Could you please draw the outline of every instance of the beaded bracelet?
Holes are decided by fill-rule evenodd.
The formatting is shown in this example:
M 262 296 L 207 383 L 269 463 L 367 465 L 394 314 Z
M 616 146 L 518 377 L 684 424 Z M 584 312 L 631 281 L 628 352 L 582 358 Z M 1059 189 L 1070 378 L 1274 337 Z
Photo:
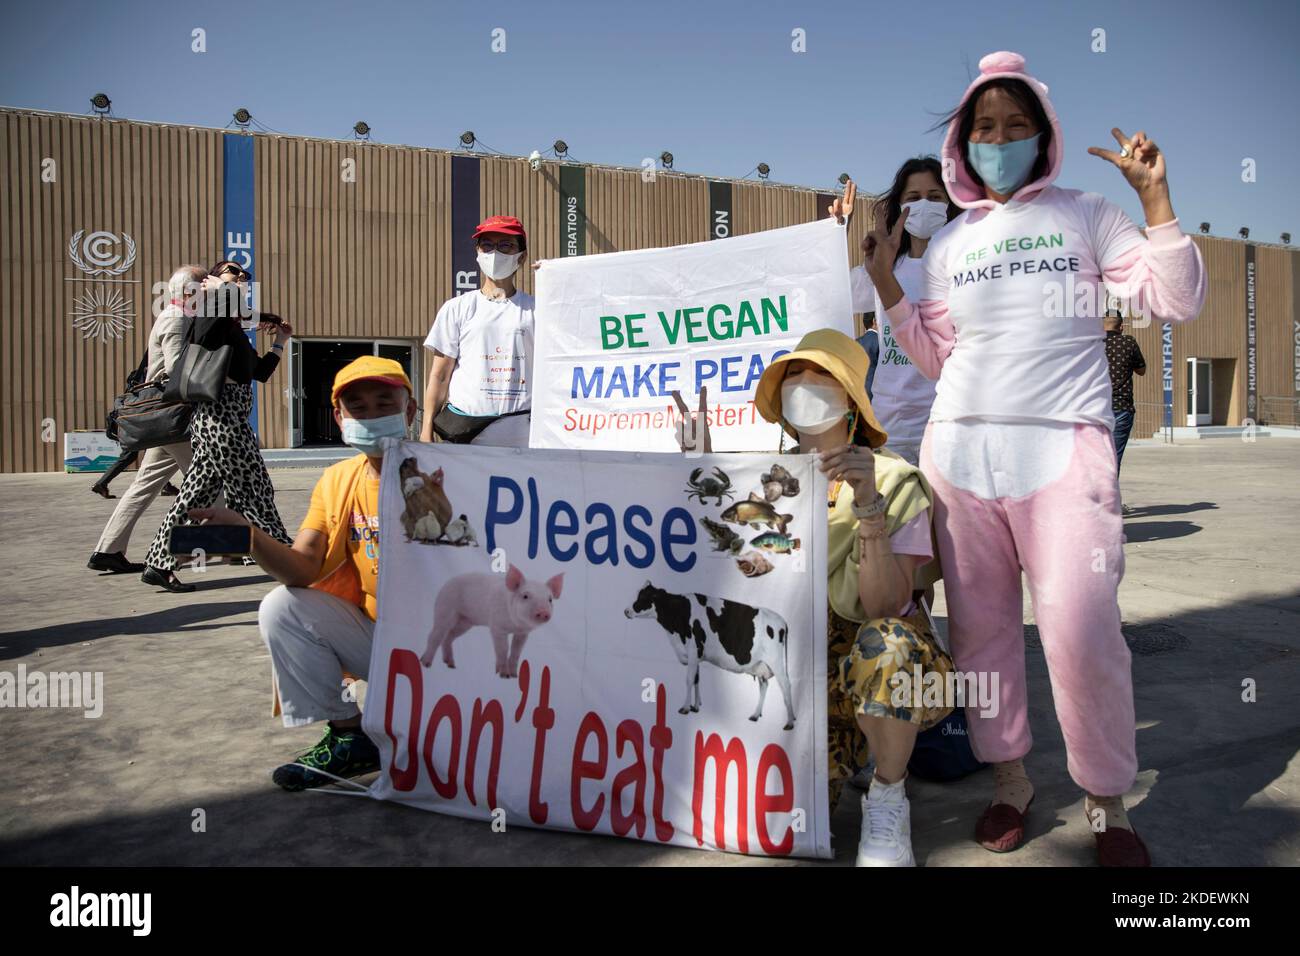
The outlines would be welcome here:
M 851 503 L 851 510 L 854 515 L 859 521 L 876 517 L 882 515 L 885 510 L 885 500 L 881 494 L 877 492 L 875 498 L 869 505 L 862 507 L 858 506 L 856 502 Z

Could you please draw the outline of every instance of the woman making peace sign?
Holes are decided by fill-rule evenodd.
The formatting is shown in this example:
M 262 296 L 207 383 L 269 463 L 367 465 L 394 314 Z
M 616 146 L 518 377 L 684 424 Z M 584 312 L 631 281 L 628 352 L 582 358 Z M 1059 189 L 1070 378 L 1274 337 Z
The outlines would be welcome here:
M 1121 796 L 1133 785 L 1137 767 L 1130 655 L 1121 631 L 1117 592 L 1123 569 L 1122 532 L 1109 383 L 1101 322 L 1108 292 L 1129 300 L 1130 309 L 1168 321 L 1192 320 L 1204 302 L 1206 282 L 1200 254 L 1181 230 L 1171 208 L 1163 154 L 1144 133 L 1113 132 L 1120 150 L 1088 150 L 1118 167 L 1141 200 L 1148 227 L 1145 237 L 1118 207 L 1099 196 L 1053 186 L 1065 153 L 1061 129 L 1044 85 L 1028 74 L 1018 53 L 988 54 L 949 122 L 942 153 L 950 198 L 966 211 L 930 242 L 919 301 L 906 297 L 892 273 L 905 219 L 886 232 L 878 222 L 867 269 L 899 343 L 922 372 L 938 381 L 920 465 L 933 488 L 935 532 L 945 575 L 952 656 L 959 671 L 999 675 L 1001 698 L 996 717 L 967 711 L 975 754 L 995 765 L 996 793 L 975 827 L 980 844 L 1001 853 L 1018 847 L 1033 794 L 1021 760 L 1031 748 L 1026 692 L 1020 575 L 1024 569 L 1042 639 L 1071 776 L 1088 794 L 1085 806 L 1103 865 L 1149 865 L 1149 852 L 1127 821 Z

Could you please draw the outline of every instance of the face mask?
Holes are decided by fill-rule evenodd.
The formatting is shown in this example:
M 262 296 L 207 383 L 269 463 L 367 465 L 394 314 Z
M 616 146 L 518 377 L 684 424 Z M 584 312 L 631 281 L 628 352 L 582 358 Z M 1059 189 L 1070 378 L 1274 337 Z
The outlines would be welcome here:
M 1009 195 L 1024 184 L 1038 156 L 1038 142 L 1041 134 L 1036 134 L 1030 138 L 999 145 L 968 142 L 968 157 L 970 164 L 989 188 L 1002 195 Z
M 477 257 L 477 263 L 484 274 L 497 281 L 505 279 L 514 274 L 517 269 L 522 253 L 508 254 L 494 251 L 490 253 L 478 252 Z
M 906 232 L 919 239 L 928 239 L 947 223 L 948 203 L 922 199 L 904 204 L 909 213 L 904 225 Z
M 343 418 L 341 422 L 342 437 L 345 443 L 359 451 L 371 456 L 377 457 L 381 455 L 380 440 L 384 438 L 406 438 L 406 417 L 403 413 L 378 418 L 366 419 Z
M 785 419 L 798 430 L 810 434 L 818 434 L 827 430 L 848 413 L 848 402 L 843 389 L 836 386 L 800 383 L 789 383 L 782 386 L 782 413 Z

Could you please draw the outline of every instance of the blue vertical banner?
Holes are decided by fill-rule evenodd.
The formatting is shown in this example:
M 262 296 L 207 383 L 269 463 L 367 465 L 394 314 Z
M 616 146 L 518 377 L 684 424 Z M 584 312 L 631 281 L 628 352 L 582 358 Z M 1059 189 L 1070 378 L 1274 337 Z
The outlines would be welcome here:
M 227 132 L 224 136 L 223 217 L 222 257 L 239 265 L 250 274 L 252 284 L 258 281 L 255 263 L 255 191 L 254 136 Z M 251 384 L 253 399 L 249 420 L 254 434 L 258 434 L 258 383 L 254 380 Z M 257 331 L 255 327 L 245 333 L 255 348 Z M 260 296 L 255 296 L 255 305 L 260 305 Z
M 1172 323 L 1163 323 L 1161 332 L 1162 380 L 1164 412 L 1164 426 L 1168 428 L 1172 427 L 1173 411 L 1173 329 Z
M 451 160 L 451 259 L 453 296 L 477 290 L 480 286 L 476 253 L 470 237 L 480 221 L 480 159 L 470 156 L 453 156 Z

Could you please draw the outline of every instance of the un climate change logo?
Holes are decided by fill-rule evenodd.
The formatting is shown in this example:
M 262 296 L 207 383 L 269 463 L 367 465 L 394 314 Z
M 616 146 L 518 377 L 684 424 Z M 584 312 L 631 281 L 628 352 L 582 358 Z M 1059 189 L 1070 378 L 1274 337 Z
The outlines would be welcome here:
M 78 230 L 70 239 L 68 253 L 70 261 L 88 275 L 120 275 L 130 269 L 136 258 L 136 245 L 131 236 L 123 231 L 120 239 L 116 234 L 105 231 L 96 231 L 83 238 L 86 230 Z M 119 251 L 116 247 L 124 243 L 124 249 Z
M 87 283 L 72 299 L 72 326 L 81 332 L 83 339 L 93 339 L 105 344 L 112 340 L 120 340 L 133 325 L 135 306 L 124 290 L 139 281 L 115 278 L 130 270 L 136 259 L 137 252 L 135 240 L 126 232 L 93 231 L 88 236 L 82 228 L 73 234 L 67 247 L 68 259 L 83 274 L 65 281 Z

